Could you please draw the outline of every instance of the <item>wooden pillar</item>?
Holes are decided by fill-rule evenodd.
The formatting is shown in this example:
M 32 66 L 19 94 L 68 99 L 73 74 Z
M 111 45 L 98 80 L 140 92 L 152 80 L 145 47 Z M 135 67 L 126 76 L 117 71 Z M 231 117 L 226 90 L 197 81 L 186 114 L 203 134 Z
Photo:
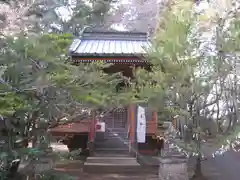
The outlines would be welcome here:
M 130 141 L 129 151 L 131 155 L 136 156 L 137 151 L 136 140 L 136 106 L 132 104 L 133 105 L 129 105 L 128 121 L 129 133 L 129 143 Z
M 158 133 L 158 116 L 157 111 L 153 111 L 153 115 L 154 129 L 155 127 L 154 131 L 157 135 Z
M 87 147 L 89 150 L 89 155 L 92 156 L 93 156 L 94 152 L 94 147 L 95 135 L 96 131 L 95 133 L 96 118 L 96 114 L 95 111 L 92 111 L 92 116 L 89 128 L 90 128 L 89 131 L 89 138 L 88 142 Z

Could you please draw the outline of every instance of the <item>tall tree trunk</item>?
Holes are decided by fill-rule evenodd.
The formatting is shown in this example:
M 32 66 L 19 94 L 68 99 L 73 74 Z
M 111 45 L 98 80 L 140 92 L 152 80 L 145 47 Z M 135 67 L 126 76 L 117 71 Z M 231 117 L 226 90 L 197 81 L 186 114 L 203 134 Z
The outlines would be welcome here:
M 8 152 L 12 152 L 13 148 L 13 135 L 12 130 L 11 128 L 8 132 Z
M 202 172 L 201 161 L 201 154 L 199 154 L 197 158 L 196 166 L 193 177 L 189 180 L 207 180 L 207 178 L 205 178 Z
M 36 128 L 37 124 L 37 120 L 39 116 L 39 111 L 38 110 L 33 112 L 31 120 L 32 124 L 32 135 L 33 137 L 32 142 L 32 146 L 33 148 L 37 147 L 37 139 L 38 141 L 37 137 L 37 133 L 35 133 L 37 126 Z
M 195 169 L 194 176 L 198 177 L 203 176 L 202 172 L 201 163 L 201 154 L 199 154 L 197 158 L 196 167 Z

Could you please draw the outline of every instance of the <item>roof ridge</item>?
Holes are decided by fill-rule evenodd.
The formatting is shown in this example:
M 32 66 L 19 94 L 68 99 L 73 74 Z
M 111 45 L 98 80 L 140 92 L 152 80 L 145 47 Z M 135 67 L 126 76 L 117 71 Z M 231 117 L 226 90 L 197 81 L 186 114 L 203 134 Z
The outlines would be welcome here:
M 86 33 L 98 33 L 105 34 L 109 33 L 122 34 L 148 34 L 148 32 L 142 31 L 126 31 L 112 30 L 98 30 L 86 29 L 83 33 L 83 34 Z
M 134 32 L 136 33 L 130 32 L 84 32 L 79 38 L 82 40 L 114 40 L 137 41 L 141 40 L 142 41 L 148 41 L 148 34 L 146 33 L 140 33 Z

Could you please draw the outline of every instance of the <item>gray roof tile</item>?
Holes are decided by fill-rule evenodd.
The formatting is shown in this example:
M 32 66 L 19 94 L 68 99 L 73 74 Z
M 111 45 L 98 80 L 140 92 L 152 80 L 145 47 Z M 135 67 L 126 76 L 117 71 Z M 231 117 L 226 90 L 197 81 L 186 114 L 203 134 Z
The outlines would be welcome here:
M 146 33 L 116 32 L 92 32 L 90 33 L 88 32 L 83 34 L 81 38 L 74 40 L 72 44 L 69 49 L 72 55 L 127 55 L 142 55 L 146 53 L 146 48 L 149 48 L 151 44 L 148 40 L 147 35 Z

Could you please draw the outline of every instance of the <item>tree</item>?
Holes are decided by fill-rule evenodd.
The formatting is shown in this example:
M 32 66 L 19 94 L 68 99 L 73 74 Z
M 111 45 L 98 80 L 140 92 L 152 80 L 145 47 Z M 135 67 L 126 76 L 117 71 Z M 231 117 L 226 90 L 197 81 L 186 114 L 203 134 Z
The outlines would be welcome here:
M 53 109 L 46 105 L 52 105 L 54 104 L 60 108 L 59 111 L 52 115 L 56 117 L 58 112 L 62 114 L 66 113 L 59 107 L 64 106 L 64 101 L 68 107 L 71 101 L 86 107 L 111 106 L 115 104 L 120 104 L 125 100 L 120 99 L 116 99 L 115 87 L 121 80 L 121 75 L 119 74 L 108 75 L 103 73 L 102 69 L 109 65 L 103 64 L 92 64 L 75 66 L 66 61 L 67 56 L 65 50 L 71 41 L 71 35 L 64 35 L 60 36 L 56 35 L 44 35 L 41 37 L 32 37 L 30 38 L 22 37 L 16 40 L 11 39 L 5 47 L 5 51 L 1 56 L 2 65 L 4 63 L 6 68 L 2 76 L 2 94 L 10 96 L 12 93 L 18 97 L 25 94 L 33 96 L 33 103 L 51 110 Z M 3 107 L 1 113 L 3 116 L 7 108 Z M 10 104 L 8 108 L 12 109 L 12 104 Z M 7 96 L 2 99 L 6 101 Z M 35 103 L 39 101 L 40 104 Z M 57 104 L 63 104 L 60 106 Z
M 111 1 L 96 0 L 92 1 L 67 1 L 62 2 L 62 1 L 57 2 L 52 0 L 48 1 L 39 0 L 29 1 L 17 1 L 11 0 L 7 2 L 1 2 L 0 15 L 0 27 L 2 30 L 3 34 L 8 35 L 14 34 L 20 31 L 24 31 L 30 33 L 48 32 L 67 33 L 72 33 L 78 36 L 82 28 L 88 25 L 96 27 L 103 26 L 104 24 L 107 28 L 112 24 L 108 22 L 106 26 L 105 23 L 113 2 Z
M 103 72 L 103 68 L 109 66 L 103 63 L 98 63 L 73 65 L 68 59 L 66 50 L 72 40 L 72 35 L 65 34 L 61 35 L 49 34 L 44 34 L 40 37 L 32 36 L 19 36 L 18 39 L 10 37 L 6 39 L 0 57 L 1 64 L 5 64 L 1 68 L 1 82 L 0 91 L 1 95 L 0 102 L 0 113 L 5 119 L 7 126 L 6 128 L 9 145 L 8 151 L 3 151 L 3 153 L 11 154 L 16 149 L 14 142 L 19 139 L 24 139 L 33 141 L 33 147 L 40 148 L 42 143 L 39 136 L 45 136 L 49 126 L 56 125 L 64 117 L 70 120 L 77 115 L 84 115 L 83 110 L 87 109 L 91 111 L 100 107 L 104 109 L 111 108 L 121 105 L 130 101 L 131 97 L 126 92 L 116 93 L 116 86 L 122 79 L 121 74 L 116 74 L 108 75 Z M 16 150 L 17 154 L 22 157 L 21 151 Z
M 239 39 L 237 36 L 239 29 L 238 23 L 239 19 L 235 18 L 236 12 L 231 10 L 221 19 L 216 13 L 211 19 L 216 25 L 215 36 L 211 38 L 210 42 L 214 44 L 215 48 L 210 50 L 206 48 L 206 40 L 200 38 L 209 23 L 204 23 L 200 24 L 197 19 L 206 19 L 206 15 L 196 15 L 193 11 L 193 3 L 189 1 L 184 2 L 180 0 L 178 1 L 172 1 L 170 5 L 158 25 L 152 49 L 149 50 L 149 60 L 152 65 L 152 69 L 149 73 L 142 69 L 136 71 L 136 79 L 133 85 L 137 90 L 137 95 L 140 100 L 147 102 L 152 106 L 157 108 L 162 114 L 166 116 L 179 114 L 185 130 L 178 129 L 185 141 L 185 146 L 182 146 L 182 150 L 189 154 L 198 154 L 198 162 L 196 172 L 197 175 L 201 174 L 199 163 L 206 146 L 210 144 L 213 146 L 213 140 L 229 138 L 228 134 L 235 134 L 239 129 L 236 123 L 238 118 L 237 95 L 237 86 L 238 78 L 236 74 L 236 57 Z M 169 137 L 170 141 L 179 144 L 175 137 Z M 230 20 L 232 24 L 226 28 L 226 22 Z M 227 127 L 223 126 L 225 122 L 229 123 Z M 215 151 L 215 147 L 210 149 Z

